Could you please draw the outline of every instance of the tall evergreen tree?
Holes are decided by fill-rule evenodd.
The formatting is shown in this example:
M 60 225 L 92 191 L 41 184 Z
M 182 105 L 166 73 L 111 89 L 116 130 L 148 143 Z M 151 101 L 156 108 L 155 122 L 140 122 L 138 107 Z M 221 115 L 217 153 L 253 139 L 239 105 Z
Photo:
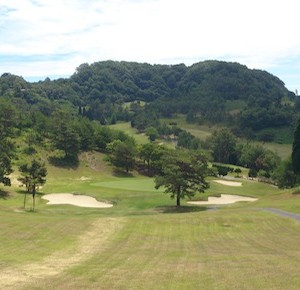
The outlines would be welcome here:
M 11 182 L 9 176 L 13 171 L 11 161 L 14 155 L 14 144 L 9 140 L 5 138 L 3 140 L 1 137 L 1 131 L 0 133 L 0 183 L 2 183 L 7 186 L 11 186 Z
M 63 151 L 66 159 L 76 160 L 80 149 L 80 137 L 76 129 L 76 124 L 74 118 L 68 110 L 55 111 L 52 117 L 53 126 L 52 131 L 53 129 L 53 137 L 52 137 L 55 148 Z
M 9 187 L 11 184 L 9 176 L 12 172 L 12 166 L 11 162 L 13 157 L 15 153 L 15 147 L 11 139 L 14 134 L 13 128 L 16 122 L 16 111 L 12 104 L 8 101 L 4 100 L 0 100 L 0 182 Z
M 125 169 L 127 173 L 131 170 L 133 170 L 135 165 L 136 148 L 130 144 L 123 142 L 119 140 L 116 140 L 110 144 L 110 152 L 109 159 L 112 164 L 118 168 L 123 169 Z
M 294 133 L 294 138 L 292 150 L 292 163 L 293 169 L 295 173 L 300 174 L 300 118 L 299 120 L 296 129 Z

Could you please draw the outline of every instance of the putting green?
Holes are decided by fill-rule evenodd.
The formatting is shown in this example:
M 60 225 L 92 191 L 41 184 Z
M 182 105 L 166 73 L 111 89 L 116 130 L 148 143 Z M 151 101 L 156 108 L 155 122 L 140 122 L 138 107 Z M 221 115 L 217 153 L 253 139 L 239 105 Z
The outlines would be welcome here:
M 117 189 L 128 190 L 139 191 L 156 192 L 154 179 L 146 178 L 129 178 L 131 179 L 125 178 L 127 179 L 120 179 L 113 181 L 102 182 L 92 183 L 91 186 L 95 186 L 100 187 Z M 159 191 L 163 191 L 163 189 L 159 189 Z

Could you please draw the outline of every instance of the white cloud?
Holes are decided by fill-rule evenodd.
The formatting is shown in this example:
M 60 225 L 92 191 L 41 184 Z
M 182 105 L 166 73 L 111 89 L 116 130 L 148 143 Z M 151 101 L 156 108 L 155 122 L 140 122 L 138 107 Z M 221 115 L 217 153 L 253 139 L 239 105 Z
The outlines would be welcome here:
M 298 4 L 296 0 L 277 1 L 263 0 L 242 1 L 234 0 L 172 0 L 151 0 L 147 1 L 129 0 L 50 0 L 2 0 L 0 6 L 0 46 L 1 72 L 8 71 L 25 76 L 43 75 L 72 74 L 77 66 L 84 62 L 91 62 L 109 59 L 159 63 L 184 63 L 189 64 L 206 59 L 220 59 L 237 61 L 252 67 L 266 69 L 277 67 L 287 58 L 299 56 L 300 40 L 298 29 Z M 16 59 L 24 58 L 21 64 L 12 60 Z M 34 60 L 38 55 L 38 61 Z

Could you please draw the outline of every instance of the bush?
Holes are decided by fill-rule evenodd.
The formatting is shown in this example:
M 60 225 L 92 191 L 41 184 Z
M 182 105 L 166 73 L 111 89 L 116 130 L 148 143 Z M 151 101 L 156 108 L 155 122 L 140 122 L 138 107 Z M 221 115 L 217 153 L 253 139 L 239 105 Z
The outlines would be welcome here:
M 282 161 L 275 171 L 272 177 L 276 182 L 279 188 L 291 188 L 295 186 L 296 186 L 299 181 L 299 177 L 294 173 L 291 159 L 286 160 Z
M 239 168 L 237 168 L 233 171 L 235 172 L 237 177 L 239 177 L 239 176 L 242 172 L 243 171 Z
M 264 133 L 260 133 L 258 136 L 258 140 L 264 142 L 270 142 L 274 141 L 275 137 L 275 134 L 271 132 L 262 132 Z
M 213 164 L 213 167 L 217 168 L 218 174 L 218 175 L 222 176 L 226 176 L 229 172 L 233 172 L 233 168 L 226 166 L 221 165 Z
M 248 175 L 251 179 L 252 177 L 252 179 L 257 177 L 257 171 L 255 169 L 251 168 L 250 169 Z

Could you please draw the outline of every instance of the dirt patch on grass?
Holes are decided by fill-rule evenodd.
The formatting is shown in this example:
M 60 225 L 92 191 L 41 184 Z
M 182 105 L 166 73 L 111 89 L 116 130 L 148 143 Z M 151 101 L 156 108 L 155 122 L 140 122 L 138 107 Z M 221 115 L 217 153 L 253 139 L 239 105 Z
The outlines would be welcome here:
M 22 182 L 21 183 L 18 179 L 18 176 L 15 174 L 10 174 L 9 176 L 11 183 L 11 185 L 18 187 L 21 187 L 23 185 Z
M 92 179 L 90 177 L 82 176 L 82 178 L 81 176 L 79 180 L 83 181 L 87 181 Z
M 71 249 L 67 249 L 52 254 L 41 261 L 20 266 L 15 266 L 10 268 L 2 269 L 0 276 L 1 277 L 0 282 L 1 289 L 26 289 L 32 284 L 38 286 L 40 281 L 59 274 L 89 259 L 95 254 L 105 250 L 111 236 L 119 230 L 121 229 L 125 222 L 125 219 L 121 218 L 100 218 L 93 222 L 85 233 L 79 237 L 76 246 Z
M 84 162 L 86 165 L 87 166 L 92 169 L 99 172 L 104 172 L 108 170 L 108 168 L 104 160 L 102 159 L 104 158 L 103 154 L 96 152 L 83 152 L 85 153 L 81 153 L 79 157 L 79 160 Z

